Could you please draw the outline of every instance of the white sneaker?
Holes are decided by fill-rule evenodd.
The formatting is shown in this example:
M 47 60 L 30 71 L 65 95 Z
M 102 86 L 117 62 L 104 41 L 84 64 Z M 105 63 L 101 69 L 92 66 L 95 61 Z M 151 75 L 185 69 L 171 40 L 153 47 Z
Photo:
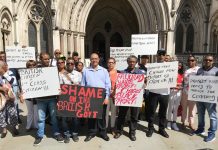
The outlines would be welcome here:
M 167 125 L 167 129 L 170 130 L 171 130 L 171 122 L 168 122 Z

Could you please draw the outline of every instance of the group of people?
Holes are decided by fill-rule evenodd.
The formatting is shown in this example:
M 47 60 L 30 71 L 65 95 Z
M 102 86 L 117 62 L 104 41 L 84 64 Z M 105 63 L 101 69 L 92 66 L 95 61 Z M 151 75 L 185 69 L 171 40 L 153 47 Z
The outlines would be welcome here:
M 90 57 L 90 67 L 84 68 L 83 63 L 79 61 L 78 53 L 74 52 L 72 57 L 67 58 L 63 56 L 61 51 L 57 49 L 54 53 L 54 59 L 50 59 L 50 55 L 46 53 L 41 53 L 39 62 L 30 59 L 26 64 L 26 68 L 45 67 L 56 66 L 58 70 L 60 84 L 71 84 L 89 87 L 95 87 L 104 88 L 106 92 L 102 106 L 103 108 L 102 119 L 98 119 L 88 118 L 88 132 L 84 141 L 88 142 L 98 134 L 106 141 L 110 140 L 107 134 L 109 129 L 115 139 L 118 139 L 123 133 L 123 129 L 128 111 L 129 111 L 129 137 L 131 141 L 136 141 L 136 136 L 137 124 L 140 112 L 140 108 L 136 107 L 119 106 L 115 106 L 115 98 L 117 73 L 138 74 L 145 74 L 145 86 L 147 81 L 147 68 L 146 66 L 149 61 L 149 56 L 142 55 L 140 63 L 138 63 L 138 58 L 132 55 L 127 58 L 128 67 L 122 71 L 116 69 L 116 60 L 112 57 L 107 60 L 107 70 L 99 65 L 100 61 L 98 53 L 92 53 Z M 183 62 L 179 62 L 178 71 L 177 86 L 173 88 L 169 88 L 148 90 L 144 90 L 145 110 L 145 115 L 148 122 L 148 130 L 145 135 L 150 138 L 155 131 L 154 124 L 156 110 L 159 103 L 158 119 L 159 117 L 159 128 L 158 133 L 164 137 L 169 138 L 169 136 L 165 129 L 172 129 L 178 131 L 180 130 L 176 123 L 178 114 L 177 114 L 179 106 L 183 108 L 181 116 L 182 127 L 186 129 L 186 118 L 188 118 L 188 127 L 193 131 L 192 134 L 204 134 L 205 128 L 205 110 L 207 110 L 210 118 L 210 127 L 208 131 L 208 135 L 203 139 L 206 142 L 214 141 L 217 128 L 216 104 L 203 102 L 194 102 L 187 99 L 189 85 L 188 80 L 190 75 L 213 76 L 218 76 L 218 68 L 213 66 L 214 60 L 213 55 L 208 55 L 204 57 L 203 65 L 201 68 L 196 65 L 196 58 L 190 54 L 187 60 L 188 67 L 185 71 Z M 22 91 L 19 87 L 19 75 L 14 73 L 16 71 L 8 69 L 7 63 L 0 53 L 0 92 L 7 96 L 9 89 L 3 85 L 8 84 L 12 87 L 15 96 L 14 100 L 7 100 L 6 104 L 0 111 L 0 126 L 2 129 L 1 139 L 5 137 L 7 133 L 6 125 L 11 125 L 15 136 L 19 134 L 17 127 L 19 117 L 18 104 L 18 100 L 26 103 L 28 112 L 26 129 L 28 133 L 31 129 L 37 129 L 36 137 L 34 143 L 35 146 L 40 144 L 43 138 L 45 130 L 45 123 L 48 115 L 54 138 L 59 142 L 69 143 L 71 136 L 74 142 L 80 141 L 78 136 L 80 124 L 84 122 L 84 118 L 68 117 L 56 117 L 56 109 L 58 96 L 49 96 L 23 100 Z M 167 56 L 165 51 L 159 50 L 157 53 L 157 63 L 163 63 L 169 61 L 174 61 Z M 194 117 L 196 113 L 196 107 L 197 105 L 198 121 L 198 127 L 195 131 L 194 124 Z

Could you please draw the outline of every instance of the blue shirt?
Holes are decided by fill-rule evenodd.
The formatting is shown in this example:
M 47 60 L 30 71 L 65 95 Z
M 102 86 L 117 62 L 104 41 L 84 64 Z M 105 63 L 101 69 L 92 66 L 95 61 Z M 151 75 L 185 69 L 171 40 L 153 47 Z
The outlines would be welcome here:
M 108 99 L 110 95 L 111 83 L 108 71 L 104 68 L 100 66 L 98 66 L 96 70 L 91 67 L 89 67 L 84 70 L 82 79 L 81 84 L 82 86 L 93 87 L 97 87 L 106 89 L 106 99 Z

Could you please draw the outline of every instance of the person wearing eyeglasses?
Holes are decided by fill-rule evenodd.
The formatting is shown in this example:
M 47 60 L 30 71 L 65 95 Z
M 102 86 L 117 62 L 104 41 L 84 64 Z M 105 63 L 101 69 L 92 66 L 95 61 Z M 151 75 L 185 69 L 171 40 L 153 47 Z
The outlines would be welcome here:
M 38 129 L 38 113 L 37 102 L 34 98 L 30 98 L 25 100 L 27 108 L 27 116 L 26 131 L 28 132 L 32 130 L 33 129 Z M 28 60 L 26 64 L 26 68 L 36 68 L 37 66 L 37 62 L 34 60 Z M 20 99 L 21 97 L 21 102 L 23 101 L 23 97 L 21 94 Z
M 50 60 L 50 66 L 57 66 L 57 59 L 60 58 L 60 57 L 62 53 L 63 52 L 59 49 L 56 49 L 54 52 L 54 58 Z
M 197 102 L 196 105 L 197 105 L 198 117 L 198 127 L 196 131 L 194 131 L 194 134 L 199 135 L 204 135 L 205 133 L 205 111 L 207 110 L 210 120 L 210 127 L 208 130 L 208 134 L 204 139 L 205 142 L 211 142 L 215 140 L 215 133 L 217 130 L 217 112 L 216 108 L 217 104 L 215 103 L 201 102 Z M 203 67 L 202 67 L 197 71 L 197 75 L 200 76 L 218 76 L 218 68 L 214 66 L 213 67 L 214 59 L 212 55 L 208 55 L 204 57 L 203 63 Z
M 107 106 L 106 117 L 106 127 L 108 130 L 110 126 L 110 130 L 113 136 L 114 134 L 115 136 L 115 127 L 116 117 L 117 107 L 115 105 L 115 101 L 114 103 L 115 97 L 116 85 L 117 73 L 121 72 L 117 70 L 116 69 L 116 61 L 113 57 L 109 57 L 111 58 L 108 58 L 107 62 L 108 70 L 111 82 L 111 90 L 110 95 L 109 102 Z M 109 116 L 109 112 L 111 112 L 110 118 Z M 109 123 L 110 121 L 110 125 L 109 127 Z
M 188 90 L 189 86 L 188 81 L 189 83 L 189 77 L 192 75 L 196 75 L 197 72 L 200 67 L 196 65 L 196 58 L 194 56 L 190 55 L 187 60 L 188 66 L 189 67 L 184 73 L 183 89 L 182 96 L 181 104 L 182 106 L 182 114 L 181 116 L 182 128 L 186 128 L 185 122 L 188 117 L 188 121 L 189 125 L 188 127 L 192 130 L 194 130 L 194 118 L 196 113 L 195 102 L 193 101 L 188 100 Z
M 82 77 L 82 76 L 79 72 L 74 69 L 75 67 L 75 63 L 72 57 L 69 57 L 66 62 L 66 66 L 67 74 L 64 75 L 69 77 L 68 81 L 70 81 L 70 83 L 68 83 L 69 84 L 80 85 Z M 69 134 L 67 135 L 71 135 L 74 142 L 78 142 L 79 140 L 78 134 L 79 130 L 79 119 L 75 117 L 73 117 L 72 120 L 72 129 L 71 134 L 67 133 Z M 69 143 L 69 136 L 66 136 L 65 139 L 65 143 Z M 66 83 L 64 83 L 66 84 L 68 84 Z
M 87 142 L 89 141 L 96 136 L 96 135 L 99 130 L 100 137 L 106 141 L 108 141 L 110 140 L 107 134 L 106 129 L 106 123 L 105 118 L 107 105 L 109 102 L 110 91 L 111 87 L 111 83 L 108 71 L 104 68 L 99 65 L 100 59 L 99 55 L 96 53 L 92 53 L 90 57 L 91 66 L 85 69 L 84 70 L 83 75 L 81 83 L 82 86 L 91 87 L 95 87 L 104 88 L 105 90 L 105 98 L 102 104 L 103 110 L 102 115 L 102 119 L 97 119 L 89 118 L 88 121 L 88 133 L 84 141 Z

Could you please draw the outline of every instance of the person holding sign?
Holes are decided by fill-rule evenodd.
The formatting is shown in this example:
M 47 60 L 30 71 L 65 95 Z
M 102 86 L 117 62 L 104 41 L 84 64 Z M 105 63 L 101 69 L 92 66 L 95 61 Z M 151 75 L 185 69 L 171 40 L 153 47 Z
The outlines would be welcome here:
M 166 119 L 166 115 L 168 106 L 169 95 L 170 91 L 169 88 L 163 88 L 161 89 L 153 89 L 149 91 L 149 95 L 148 110 L 148 131 L 146 134 L 147 137 L 151 137 L 153 134 L 155 129 L 154 128 L 154 119 L 155 113 L 159 102 L 159 113 L 158 111 L 159 117 L 159 129 L 158 133 L 164 137 L 169 138 L 169 136 L 165 130 Z M 162 63 L 165 61 L 165 57 L 166 53 L 164 50 L 158 50 L 157 55 L 157 61 L 158 63 Z
M 207 135 L 204 139 L 205 142 L 213 142 L 211 141 L 215 140 L 215 133 L 217 129 L 217 112 L 216 108 L 217 104 L 216 103 L 202 102 L 197 102 L 198 120 L 198 127 L 196 131 L 194 131 L 194 134 L 204 134 L 205 126 L 205 109 L 208 112 L 210 120 L 210 127 L 208 131 L 208 137 Z M 204 57 L 203 67 L 201 68 L 197 71 L 197 75 L 202 76 L 218 76 L 218 68 L 213 66 L 214 60 L 213 56 L 212 55 L 208 55 Z
M 38 124 L 38 129 L 36 138 L 34 144 L 34 146 L 36 146 L 40 144 L 42 140 L 44 135 L 45 125 L 45 121 L 47 108 L 51 118 L 52 130 L 54 137 L 57 141 L 61 143 L 65 141 L 64 140 L 59 131 L 58 124 L 56 116 L 56 109 L 57 97 L 55 96 L 48 96 L 46 97 L 36 98 L 37 102 L 38 112 L 39 119 Z M 41 63 L 41 67 L 49 67 L 50 65 L 50 58 L 49 54 L 45 53 L 41 53 L 40 56 Z
M 194 126 L 193 128 L 194 122 L 194 117 L 196 113 L 195 104 L 195 102 L 193 101 L 189 101 L 188 98 L 188 90 L 189 86 L 188 81 L 189 83 L 189 77 L 192 75 L 196 75 L 197 72 L 199 68 L 200 67 L 196 66 L 196 58 L 193 56 L 189 56 L 188 59 L 188 65 L 189 69 L 186 70 L 184 74 L 184 86 L 183 90 L 181 103 L 182 107 L 182 113 L 181 120 L 183 128 L 185 127 L 185 121 L 187 117 L 187 109 L 188 111 L 188 118 L 189 128 L 193 130 L 194 130 Z
M 27 114 L 27 118 L 26 131 L 28 132 L 32 129 L 38 129 L 38 111 L 37 104 L 36 100 L 31 98 L 32 99 L 26 99 L 26 104 L 28 113 Z M 29 68 L 36 68 L 37 64 L 37 62 L 33 60 L 29 60 L 28 62 L 27 60 L 26 67 Z M 20 97 L 22 98 L 23 96 L 21 95 Z
M 84 70 L 81 84 L 82 86 L 93 87 L 97 87 L 106 89 L 106 93 L 105 99 L 102 105 L 103 108 L 102 119 L 88 119 L 88 134 L 85 139 L 84 141 L 87 142 L 91 140 L 92 138 L 96 136 L 97 132 L 98 129 L 100 133 L 100 137 L 104 139 L 105 141 L 109 141 L 109 137 L 107 136 L 106 127 L 106 123 L 105 118 L 107 105 L 109 102 L 110 91 L 111 87 L 111 83 L 109 75 L 107 70 L 99 65 L 99 63 L 100 59 L 98 54 L 96 53 L 92 53 L 90 58 L 91 64 L 92 65 Z
M 132 107 L 120 106 L 119 109 L 119 111 L 117 123 L 117 131 L 115 135 L 114 136 L 115 139 L 119 138 L 122 134 L 123 127 L 125 120 L 126 115 L 129 109 L 130 109 L 130 118 L 131 118 L 129 127 L 129 137 L 131 141 L 136 141 L 136 135 L 135 137 L 137 126 L 137 124 L 139 112 L 139 108 L 137 107 Z M 128 68 L 124 70 L 123 73 L 132 74 L 144 74 L 140 69 L 136 68 L 137 61 L 137 57 L 133 55 L 132 55 L 127 58 Z

